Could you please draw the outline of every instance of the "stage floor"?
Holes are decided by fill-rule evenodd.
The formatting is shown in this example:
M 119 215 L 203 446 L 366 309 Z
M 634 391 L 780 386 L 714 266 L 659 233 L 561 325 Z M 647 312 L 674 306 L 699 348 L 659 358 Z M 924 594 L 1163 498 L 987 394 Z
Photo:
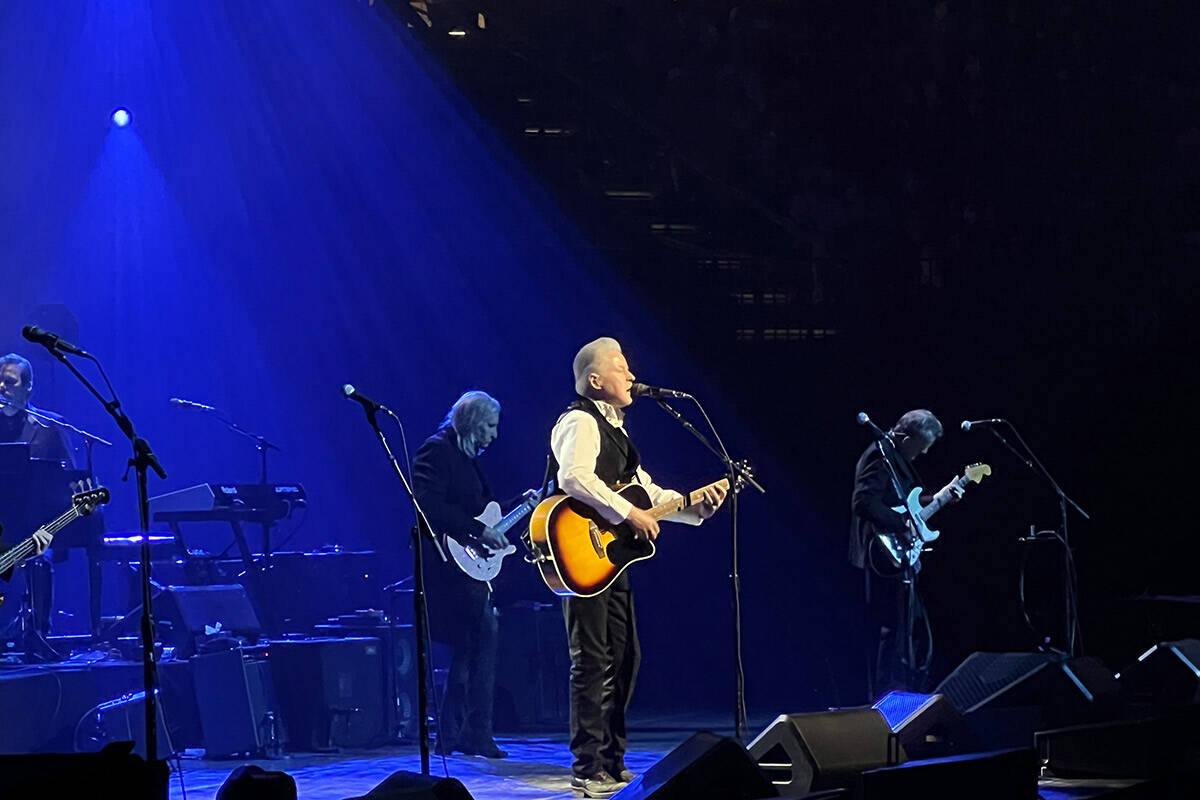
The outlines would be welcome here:
M 415 746 L 401 746 L 371 750 L 351 751 L 325 755 L 312 754 L 247 762 L 182 759 L 183 775 L 188 800 L 211 800 L 231 771 L 242 763 L 254 763 L 266 769 L 285 771 L 296 780 L 300 800 L 339 800 L 364 794 L 397 770 L 420 772 L 420 758 Z M 509 753 L 509 758 L 492 760 L 458 754 L 444 759 L 431 754 L 431 774 L 436 777 L 448 776 L 459 779 L 477 800 L 561 800 L 574 797 L 569 785 L 571 757 L 564 733 L 517 738 L 497 737 L 498 744 Z M 695 732 L 705 726 L 683 728 L 677 720 L 667 724 L 656 722 L 631 731 L 627 766 L 635 772 L 642 772 Z M 170 790 L 170 800 L 184 800 L 179 776 L 173 769 Z
M 301 754 L 277 759 L 217 761 L 183 758 L 182 765 L 188 800 L 212 800 L 230 772 L 242 763 L 254 763 L 266 769 L 288 772 L 296 781 L 299 800 L 336 800 L 363 795 L 396 771 L 420 772 L 420 758 L 414 745 L 344 752 L 333 754 Z M 495 760 L 457 755 L 444 759 L 431 755 L 431 774 L 436 777 L 450 776 L 461 781 L 476 800 L 565 800 L 575 797 L 569 786 L 571 760 L 565 732 L 498 738 L 499 745 L 510 754 L 506 759 Z M 640 774 L 671 750 L 700 729 L 731 736 L 730 720 L 709 713 L 642 717 L 631 725 L 627 767 Z M 1046 778 L 1038 782 L 1040 800 L 1095 800 L 1124 793 L 1144 782 L 1137 780 L 1069 780 Z M 170 800 L 184 800 L 179 775 L 172 766 Z M 764 729 L 771 717 L 751 718 L 747 729 L 754 732 Z M 1165 795 L 1155 790 L 1134 796 L 1147 798 L 1178 797 L 1168 790 Z M 961 797 L 967 800 L 976 794 L 969 785 L 963 785 Z

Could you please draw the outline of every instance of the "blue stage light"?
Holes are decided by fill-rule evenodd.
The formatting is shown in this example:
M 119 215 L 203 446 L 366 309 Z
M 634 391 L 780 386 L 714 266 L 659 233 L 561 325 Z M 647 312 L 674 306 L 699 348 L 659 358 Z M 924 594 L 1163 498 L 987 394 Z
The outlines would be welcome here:
M 115 126 L 119 128 L 126 127 L 131 121 L 131 114 L 127 109 L 119 108 L 112 113 L 112 121 Z
M 894 691 L 887 694 L 873 705 L 884 717 L 893 732 L 897 731 L 903 724 L 913 717 L 933 701 L 936 695 L 931 695 Z

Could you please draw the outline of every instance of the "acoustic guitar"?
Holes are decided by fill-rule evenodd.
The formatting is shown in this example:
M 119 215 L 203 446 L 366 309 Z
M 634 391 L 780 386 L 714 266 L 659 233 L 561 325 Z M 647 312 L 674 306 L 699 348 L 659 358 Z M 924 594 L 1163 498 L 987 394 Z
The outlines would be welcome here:
M 628 523 L 611 524 L 589 505 L 565 495 L 556 495 L 543 500 L 533 512 L 530 524 L 530 546 L 533 552 L 532 557 L 548 587 L 557 595 L 594 596 L 610 586 L 624 570 L 634 563 L 655 556 L 656 548 L 652 540 L 637 538 Z M 723 479 L 686 495 L 654 506 L 644 488 L 637 484 L 629 484 L 618 490 L 619 494 L 634 505 L 645 510 L 657 520 L 700 503 L 703 499 L 703 490 L 713 485 L 729 489 L 729 479 Z

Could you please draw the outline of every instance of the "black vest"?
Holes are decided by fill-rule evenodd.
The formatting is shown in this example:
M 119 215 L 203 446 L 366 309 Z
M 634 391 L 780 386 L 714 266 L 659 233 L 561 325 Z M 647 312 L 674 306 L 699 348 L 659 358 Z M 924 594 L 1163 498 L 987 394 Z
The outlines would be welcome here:
M 567 411 L 582 410 L 595 418 L 600 432 L 601 447 L 597 458 L 595 472 L 600 479 L 609 485 L 632 482 L 640 462 L 639 454 L 629 437 L 610 423 L 591 400 L 580 398 L 569 405 Z

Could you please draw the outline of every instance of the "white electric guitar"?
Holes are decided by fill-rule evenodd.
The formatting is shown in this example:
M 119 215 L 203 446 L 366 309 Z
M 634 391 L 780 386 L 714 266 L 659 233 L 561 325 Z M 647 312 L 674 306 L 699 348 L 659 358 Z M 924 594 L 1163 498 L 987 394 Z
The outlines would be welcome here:
M 443 546 L 460 569 L 469 577 L 484 582 L 490 582 L 499 574 L 505 558 L 516 552 L 517 548 L 510 542 L 502 550 L 492 550 L 481 542 L 461 543 L 449 536 L 443 535 Z M 521 503 L 507 514 L 502 516 L 499 503 L 491 501 L 475 519 L 503 536 L 533 511 L 544 495 L 554 491 L 554 481 L 550 481 L 544 493 L 539 491 L 531 494 Z
M 980 483 L 985 476 L 991 475 L 993 469 L 987 464 L 978 463 L 966 467 L 963 474 L 953 480 L 926 506 L 921 506 L 919 499 L 923 491 L 923 487 L 915 487 L 908 493 L 903 506 L 896 506 L 892 509 L 906 516 L 912 523 L 910 531 L 877 533 L 877 539 L 887 553 L 894 566 L 899 567 L 911 566 L 918 571 L 920 566 L 919 559 L 925 544 L 934 541 L 940 536 L 940 532 L 929 528 L 927 521 L 944 506 L 950 497 L 949 486 L 956 486 L 962 490 L 970 483 Z

